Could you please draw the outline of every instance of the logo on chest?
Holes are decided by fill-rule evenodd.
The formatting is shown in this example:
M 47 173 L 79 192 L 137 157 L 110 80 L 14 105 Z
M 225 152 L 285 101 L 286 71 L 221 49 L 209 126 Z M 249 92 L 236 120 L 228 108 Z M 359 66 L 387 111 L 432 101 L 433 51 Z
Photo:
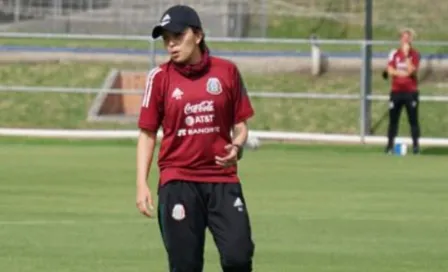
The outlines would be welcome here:
M 182 98 L 183 94 L 184 95 L 183 91 L 178 88 L 177 88 L 172 92 L 172 96 L 171 97 L 177 100 L 183 99 Z
M 222 87 L 221 83 L 218 78 L 212 77 L 208 79 L 206 87 L 207 92 L 213 95 L 218 95 L 222 93 Z
M 207 113 L 214 112 L 215 108 L 214 107 L 214 101 L 212 100 L 205 100 L 195 104 L 189 103 L 186 104 L 184 108 L 184 114 L 187 115 L 202 113 Z
M 213 100 L 205 100 L 195 103 L 188 103 L 184 105 L 183 109 L 184 119 L 184 123 L 188 128 L 182 128 L 178 130 L 177 136 L 181 137 L 197 135 L 204 134 L 219 133 L 221 127 L 214 125 L 215 119 L 215 106 Z
M 215 112 L 214 103 L 212 100 L 205 100 L 207 101 L 203 101 L 196 104 L 187 103 L 184 108 L 184 114 L 186 115 L 185 124 L 188 126 L 192 126 L 196 124 L 204 124 L 213 123 L 214 119 L 214 110 Z

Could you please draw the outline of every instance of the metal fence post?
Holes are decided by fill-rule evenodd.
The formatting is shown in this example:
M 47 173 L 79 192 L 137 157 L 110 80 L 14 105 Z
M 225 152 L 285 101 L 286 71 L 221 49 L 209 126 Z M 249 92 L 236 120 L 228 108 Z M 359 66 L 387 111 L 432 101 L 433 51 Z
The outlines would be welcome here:
M 267 8 L 268 10 L 267 4 L 267 0 L 261 0 L 261 12 L 260 16 L 261 20 L 260 26 L 261 30 L 261 37 L 266 38 L 267 38 L 268 34 L 268 13 Z
M 149 48 L 150 66 L 151 66 L 150 69 L 151 69 L 157 66 L 156 59 L 156 40 L 150 38 L 149 43 Z
M 21 5 L 21 0 L 15 0 L 14 13 L 14 19 L 15 23 L 21 22 L 20 21 Z
M 371 103 L 369 98 L 371 94 L 372 84 L 371 76 L 372 70 L 372 42 L 373 35 L 372 22 L 373 4 L 373 0 L 365 0 L 364 40 L 362 44 L 362 77 L 361 86 L 362 95 L 361 93 L 362 103 L 361 108 L 362 112 L 361 135 L 361 139 L 362 143 L 365 143 L 365 136 L 370 134 L 371 122 Z
M 367 44 L 366 41 L 362 41 L 360 49 L 361 51 L 361 55 L 362 65 L 361 63 L 360 86 L 360 133 L 361 143 L 365 143 L 366 130 L 367 124 L 367 102 L 366 104 L 367 98 L 366 100 L 367 96 L 366 83 L 365 85 L 367 72 L 366 69 L 367 48 Z

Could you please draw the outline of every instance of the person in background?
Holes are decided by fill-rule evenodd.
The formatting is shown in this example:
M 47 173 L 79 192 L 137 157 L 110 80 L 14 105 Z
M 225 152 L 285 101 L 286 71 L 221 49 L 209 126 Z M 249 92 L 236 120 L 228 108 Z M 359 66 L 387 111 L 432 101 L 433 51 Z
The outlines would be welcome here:
M 389 55 L 387 70 L 382 73 L 385 79 L 391 78 L 391 87 L 389 103 L 389 112 L 388 141 L 385 152 L 389 154 L 393 152 L 394 141 L 397 135 L 400 117 L 403 106 L 407 109 L 406 110 L 410 127 L 413 145 L 413 153 L 416 154 L 420 153 L 419 141 L 420 133 L 420 127 L 418 114 L 419 102 L 419 94 L 417 73 L 419 68 L 420 59 L 420 55 L 417 49 L 411 45 L 416 33 L 411 29 L 405 29 L 400 32 L 400 47 L 391 51 Z

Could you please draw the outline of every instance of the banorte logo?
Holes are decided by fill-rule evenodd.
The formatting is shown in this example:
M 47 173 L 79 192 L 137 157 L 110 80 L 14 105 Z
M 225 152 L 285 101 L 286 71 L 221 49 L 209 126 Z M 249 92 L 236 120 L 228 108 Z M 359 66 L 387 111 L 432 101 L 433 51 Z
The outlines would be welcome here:
M 184 108 L 184 111 L 185 115 L 195 114 L 200 113 L 205 113 L 214 112 L 214 102 L 211 100 L 205 100 L 207 101 L 202 101 L 199 103 L 195 104 L 187 103 Z

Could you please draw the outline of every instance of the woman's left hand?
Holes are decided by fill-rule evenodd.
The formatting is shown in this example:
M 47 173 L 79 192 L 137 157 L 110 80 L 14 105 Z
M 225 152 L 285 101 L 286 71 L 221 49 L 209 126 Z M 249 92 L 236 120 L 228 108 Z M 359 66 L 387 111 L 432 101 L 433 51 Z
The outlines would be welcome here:
M 238 148 L 237 146 L 232 144 L 229 144 L 225 146 L 225 148 L 228 153 L 225 157 L 215 156 L 216 164 L 217 164 L 224 167 L 228 167 L 236 164 L 238 159 Z

